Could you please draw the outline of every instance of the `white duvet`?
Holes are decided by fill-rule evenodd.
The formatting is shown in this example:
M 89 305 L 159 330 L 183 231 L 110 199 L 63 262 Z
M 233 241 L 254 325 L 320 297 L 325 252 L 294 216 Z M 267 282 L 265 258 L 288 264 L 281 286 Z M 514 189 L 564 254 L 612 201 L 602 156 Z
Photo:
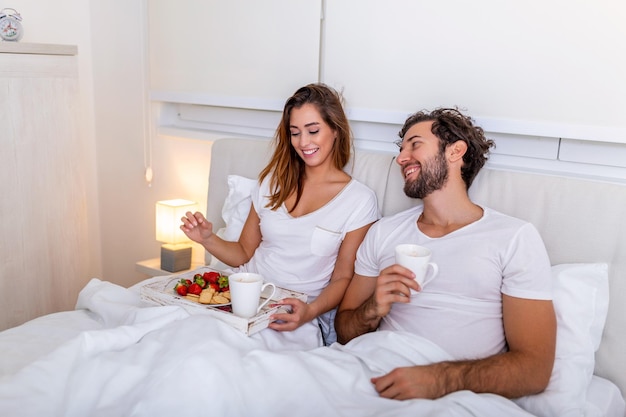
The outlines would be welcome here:
M 138 293 L 94 278 L 81 292 L 75 314 L 82 314 L 87 330 L 62 332 L 64 341 L 51 332 L 49 344 L 32 348 L 26 353 L 18 351 L 4 352 L 0 364 L 0 416 L 74 416 L 78 417 L 115 416 L 246 416 L 350 416 L 495 416 L 530 416 L 514 403 L 499 396 L 460 391 L 434 401 L 428 400 L 397 401 L 380 398 L 369 381 L 371 377 L 386 373 L 395 367 L 426 363 L 448 359 L 448 355 L 430 342 L 409 334 L 377 332 L 356 339 L 348 344 L 304 350 L 296 341 L 297 335 L 286 335 L 266 329 L 254 337 L 247 337 L 216 319 L 202 315 L 190 315 L 180 307 L 142 307 Z M 5 348 L 13 333 L 4 336 Z M 34 343 L 47 339 L 42 334 Z

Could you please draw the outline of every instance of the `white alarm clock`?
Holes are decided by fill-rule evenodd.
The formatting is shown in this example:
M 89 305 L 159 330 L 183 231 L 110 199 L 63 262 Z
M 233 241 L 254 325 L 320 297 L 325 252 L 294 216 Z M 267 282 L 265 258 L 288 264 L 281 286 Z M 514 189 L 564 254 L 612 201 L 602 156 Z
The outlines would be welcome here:
M 23 34 L 23 30 L 21 22 L 22 18 L 18 12 L 14 9 L 10 8 L 5 8 L 0 11 L 0 38 L 5 41 L 18 41 L 22 38 Z

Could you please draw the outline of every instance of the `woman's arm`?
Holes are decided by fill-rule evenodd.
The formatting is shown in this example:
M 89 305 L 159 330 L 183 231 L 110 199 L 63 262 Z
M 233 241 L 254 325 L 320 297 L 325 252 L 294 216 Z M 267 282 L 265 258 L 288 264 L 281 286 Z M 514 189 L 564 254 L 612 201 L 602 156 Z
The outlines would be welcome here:
M 185 217 L 182 220 L 181 230 L 193 241 L 199 243 L 210 253 L 224 263 L 233 267 L 236 267 L 249 261 L 261 241 L 262 237 L 260 229 L 260 221 L 257 213 L 252 204 L 249 213 L 241 233 L 239 240 L 235 242 L 226 241 L 217 236 L 213 231 L 213 225 L 199 212 L 193 213 L 187 212 Z

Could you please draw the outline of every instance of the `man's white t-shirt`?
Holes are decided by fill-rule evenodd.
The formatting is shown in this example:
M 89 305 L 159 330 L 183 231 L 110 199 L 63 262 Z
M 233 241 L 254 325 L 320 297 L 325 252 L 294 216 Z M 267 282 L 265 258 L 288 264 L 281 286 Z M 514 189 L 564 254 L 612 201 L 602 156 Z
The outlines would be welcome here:
M 366 277 L 377 277 L 381 270 L 395 263 L 394 249 L 397 244 L 412 243 L 428 247 L 433 251 L 431 261 L 438 265 L 439 273 L 417 294 L 412 296 L 409 304 L 395 303 L 390 312 L 381 322 L 379 329 L 411 332 L 433 341 L 457 359 L 476 359 L 506 351 L 506 344 L 502 320 L 502 294 L 519 298 L 546 300 L 552 299 L 550 263 L 543 241 L 534 226 L 529 223 L 486 208 L 481 219 L 442 237 L 432 238 L 421 232 L 416 222 L 424 208 L 420 205 L 395 215 L 383 218 L 372 226 L 357 253 L 355 273 Z
M 291 216 L 283 205 L 276 210 L 267 209 L 269 190 L 269 179 L 267 178 L 252 191 L 252 203 L 260 219 L 260 225 L 263 238 L 250 261 L 239 268 L 239 271 L 260 273 L 266 281 L 272 282 L 278 286 L 302 292 L 309 296 L 309 302 L 316 298 L 328 284 L 335 265 L 339 248 L 346 234 L 375 221 L 380 217 L 376 195 L 370 188 L 353 179 L 334 198 L 321 208 L 304 216 L 296 217 Z

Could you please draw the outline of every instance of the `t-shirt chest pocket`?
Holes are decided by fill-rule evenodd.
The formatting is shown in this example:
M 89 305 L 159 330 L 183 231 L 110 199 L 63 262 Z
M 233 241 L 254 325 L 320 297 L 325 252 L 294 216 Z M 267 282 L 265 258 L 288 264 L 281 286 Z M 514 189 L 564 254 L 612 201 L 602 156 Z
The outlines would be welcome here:
M 311 241 L 311 253 L 318 256 L 328 256 L 335 255 L 338 251 L 342 240 L 341 237 L 341 233 L 329 230 L 316 226 L 313 233 Z

